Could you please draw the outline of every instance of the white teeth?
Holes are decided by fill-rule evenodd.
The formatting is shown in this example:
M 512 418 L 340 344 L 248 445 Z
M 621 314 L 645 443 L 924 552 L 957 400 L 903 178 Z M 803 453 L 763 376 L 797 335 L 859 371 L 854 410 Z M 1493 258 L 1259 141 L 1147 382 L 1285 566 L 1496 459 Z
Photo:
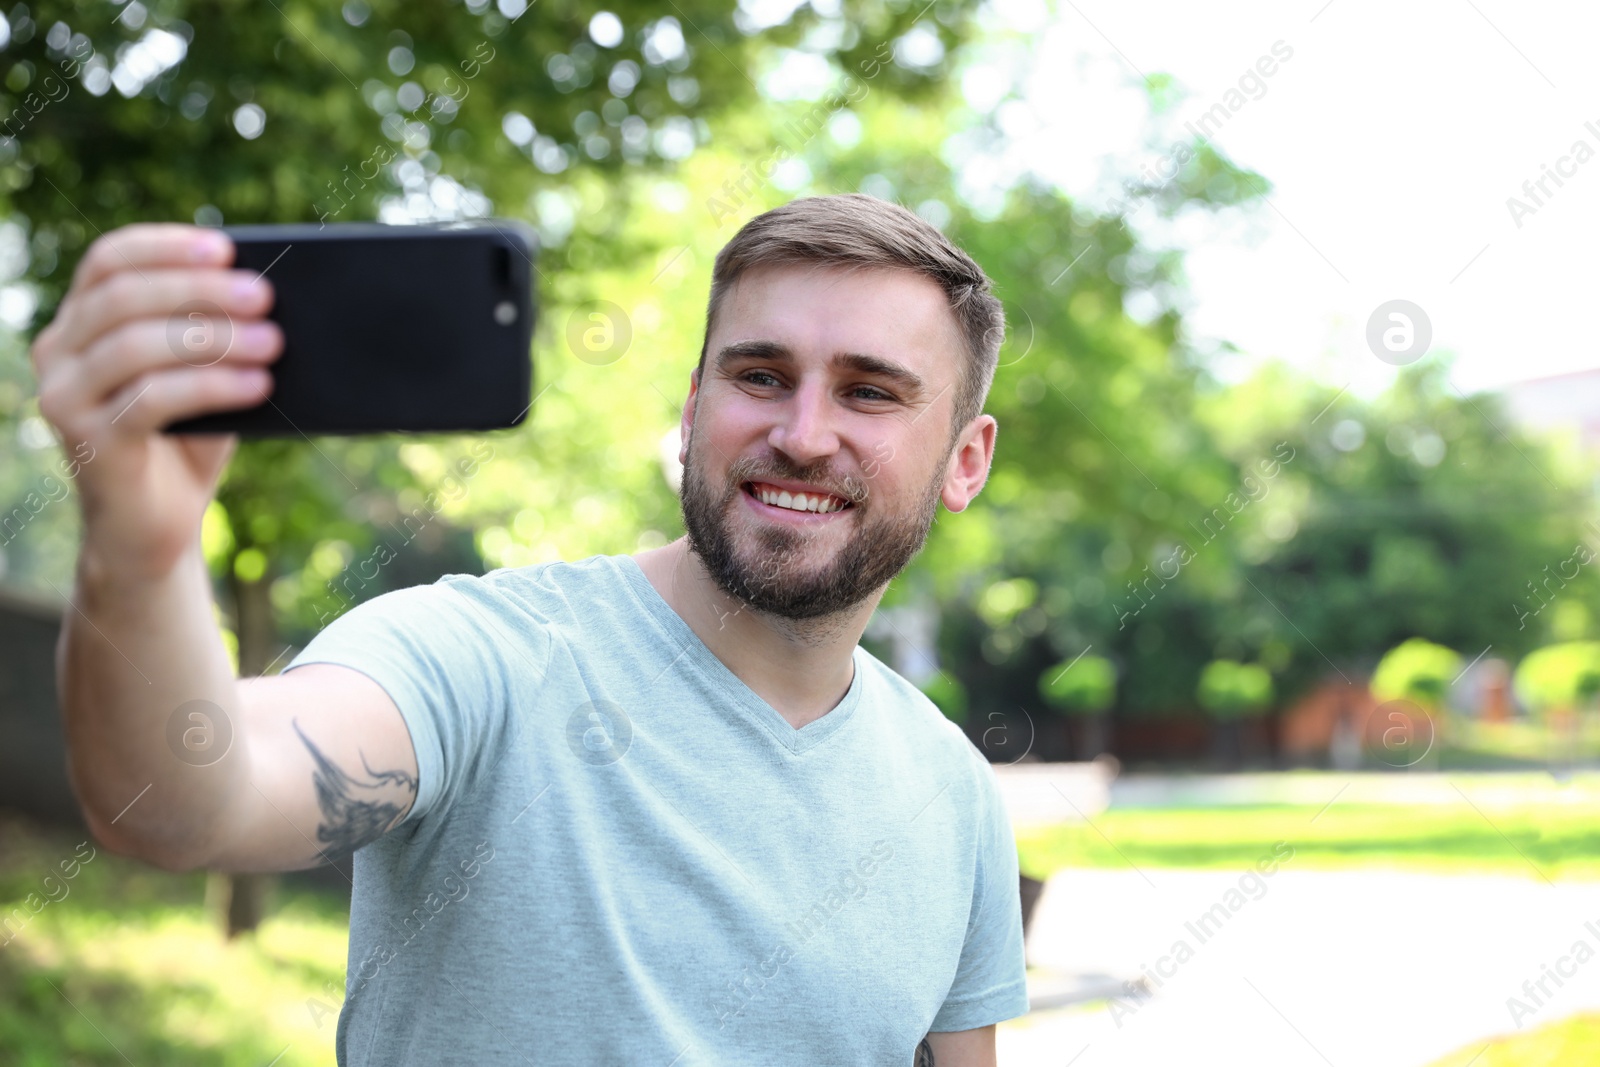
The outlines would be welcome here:
M 764 503 L 789 509 L 815 513 L 831 513 L 842 509 L 846 505 L 827 496 L 817 494 L 791 493 L 787 491 L 775 491 L 768 488 L 756 486 L 756 496 Z

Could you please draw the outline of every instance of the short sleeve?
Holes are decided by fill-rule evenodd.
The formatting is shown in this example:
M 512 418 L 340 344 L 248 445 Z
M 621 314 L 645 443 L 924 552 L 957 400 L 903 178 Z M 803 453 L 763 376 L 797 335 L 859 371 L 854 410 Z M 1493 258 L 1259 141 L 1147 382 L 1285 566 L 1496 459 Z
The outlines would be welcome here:
M 972 907 L 955 978 L 929 1029 L 936 1033 L 980 1028 L 1026 1014 L 1029 1008 L 1021 915 L 1020 886 L 1015 840 L 992 767 L 974 749 L 973 756 L 979 767 L 977 857 Z
M 550 650 L 550 636 L 489 579 L 465 575 L 446 575 L 434 583 L 390 591 L 356 605 L 329 623 L 290 661 L 285 671 L 310 663 L 333 663 L 361 671 L 383 688 L 400 710 L 415 750 L 418 769 L 418 797 L 400 827 L 408 827 L 472 792 L 511 740 L 515 680 L 542 678 Z

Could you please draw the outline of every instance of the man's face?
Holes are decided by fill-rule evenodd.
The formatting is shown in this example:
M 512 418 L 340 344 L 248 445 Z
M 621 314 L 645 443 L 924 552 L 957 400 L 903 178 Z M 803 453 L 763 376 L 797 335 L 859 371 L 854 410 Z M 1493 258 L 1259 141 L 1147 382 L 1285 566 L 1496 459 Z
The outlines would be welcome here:
M 961 449 L 962 462 L 952 463 L 950 434 L 955 388 L 966 355 L 957 323 L 936 283 L 910 272 L 787 265 L 751 270 L 726 296 L 710 339 L 704 369 L 693 383 L 684 414 L 682 507 L 690 545 L 721 589 L 758 611 L 793 619 L 816 618 L 848 610 L 869 597 L 904 568 L 924 544 L 941 500 L 959 512 L 982 485 L 993 440 L 986 427 L 978 447 Z M 981 459 L 982 471 L 974 478 L 971 464 Z

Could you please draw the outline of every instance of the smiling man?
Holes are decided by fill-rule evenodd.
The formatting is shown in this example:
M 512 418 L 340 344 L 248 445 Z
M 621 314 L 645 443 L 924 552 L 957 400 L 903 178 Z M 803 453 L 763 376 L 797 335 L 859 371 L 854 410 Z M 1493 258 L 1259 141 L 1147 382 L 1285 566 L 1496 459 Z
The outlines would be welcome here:
M 245 321 L 266 313 L 261 289 L 230 288 L 225 258 L 193 227 L 128 227 L 97 243 L 34 352 L 43 409 L 67 441 L 94 440 L 98 458 L 80 474 L 86 517 L 75 604 L 63 631 L 59 674 L 75 785 L 91 828 L 106 845 L 172 869 L 290 870 L 354 853 L 349 964 L 336 1039 L 340 1064 L 510 1063 L 707 1065 L 994 1064 L 994 1024 L 1027 1011 L 1015 846 L 990 766 L 928 699 L 858 644 L 888 584 L 920 550 L 940 507 L 962 512 L 983 486 L 993 454 L 996 421 L 982 412 L 1005 322 L 982 269 L 916 214 L 864 195 L 802 198 L 750 221 L 716 258 L 703 351 L 681 417 L 685 538 L 651 551 L 441 578 L 366 601 L 327 626 L 276 677 L 236 680 L 216 631 L 198 527 L 228 450 L 159 435 L 154 429 L 184 415 L 256 402 L 246 391 L 206 393 L 207 376 L 161 353 L 160 331 L 118 328 L 208 298 Z M 201 765 L 166 743 L 176 717 L 199 700 L 232 732 L 224 755 Z M 99 287 L 140 267 L 163 280 L 155 290 L 121 285 L 135 300 L 107 304 Z M 116 428 L 112 417 L 141 386 L 150 397 Z

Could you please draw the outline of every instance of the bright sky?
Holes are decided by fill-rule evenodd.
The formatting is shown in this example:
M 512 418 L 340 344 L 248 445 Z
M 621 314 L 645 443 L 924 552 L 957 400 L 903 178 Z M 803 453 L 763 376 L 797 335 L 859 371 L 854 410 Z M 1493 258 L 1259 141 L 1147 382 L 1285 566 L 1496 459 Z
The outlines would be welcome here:
M 1369 395 L 1391 381 L 1397 369 L 1375 357 L 1365 341 L 1373 309 L 1394 298 L 1415 302 L 1432 322 L 1432 359 L 1442 350 L 1455 352 L 1457 386 L 1469 390 L 1600 365 L 1590 326 L 1600 272 L 1594 237 L 1600 230 L 1600 73 L 1591 48 L 1600 35 L 1600 8 L 1572 3 L 1533 7 L 1502 0 L 1424 0 L 1399 4 L 1349 0 L 1213 4 L 1060 0 L 1053 15 L 1037 0 L 999 0 L 996 6 L 1011 27 L 1036 31 L 1027 105 L 1009 118 L 1029 161 L 1072 193 L 1102 203 L 1118 189 L 1110 174 L 1132 174 L 1157 156 L 1143 148 L 1150 127 L 1138 74 L 1171 73 L 1190 94 L 1176 109 L 1175 130 L 1210 109 L 1281 40 L 1293 57 L 1277 63 L 1210 138 L 1228 157 L 1272 180 L 1271 207 L 1166 238 L 1190 247 L 1191 327 L 1204 336 L 1229 339 L 1254 357 L 1283 358 L 1331 384 Z M 1570 173 L 1533 203 L 1521 187 L 1559 166 Z M 1506 203 L 1513 195 L 1535 208 L 1517 225 Z M 1134 215 L 1140 230 L 1156 235 L 1152 208 Z

